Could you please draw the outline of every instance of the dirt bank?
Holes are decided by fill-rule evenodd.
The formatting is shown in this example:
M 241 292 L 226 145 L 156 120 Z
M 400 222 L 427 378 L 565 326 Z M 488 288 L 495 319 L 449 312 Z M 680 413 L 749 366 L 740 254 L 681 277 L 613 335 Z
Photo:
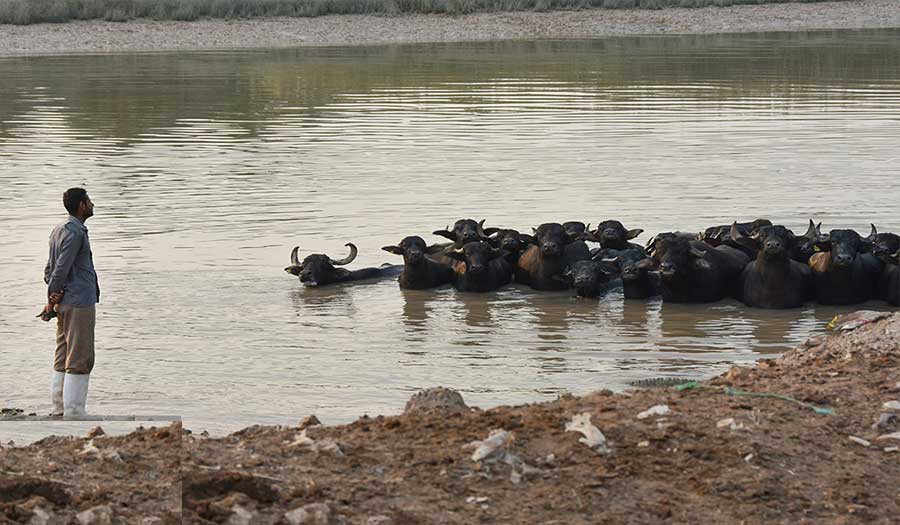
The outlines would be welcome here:
M 900 357 L 900 313 L 839 336 L 815 338 L 778 359 L 760 361 L 754 369 L 736 368 L 709 382 L 683 389 L 647 389 L 619 395 L 601 391 L 584 397 L 565 397 L 550 403 L 485 410 L 460 408 L 423 410 L 393 417 L 366 418 L 338 427 L 252 427 L 218 440 L 181 432 L 180 427 L 140 431 L 124 437 L 50 438 L 29 446 L 0 449 L 0 515 L 12 522 L 25 522 L 41 513 L 55 519 L 113 514 L 113 523 L 177 523 L 182 509 L 184 523 L 343 523 L 356 524 L 477 523 L 646 523 L 661 522 L 748 523 L 896 523 L 900 514 L 900 421 Z M 565 431 L 568 423 L 585 412 L 609 442 L 594 449 L 579 441 L 581 433 Z M 485 438 L 497 428 L 509 432 L 503 448 L 475 462 L 468 444 Z M 638 416 L 658 404 L 667 406 L 669 414 Z M 784 394 L 791 399 L 748 396 L 747 392 Z
M 751 5 L 717 8 L 645 10 L 619 10 L 597 9 L 577 11 L 540 13 L 528 12 L 475 14 L 455 17 L 446 15 L 372 16 L 363 15 L 241 20 L 205 20 L 194 22 L 158 22 L 142 20 L 122 23 L 91 21 L 23 26 L 0 25 L 0 55 L 18 55 L 142 51 L 255 48 L 310 46 L 390 44 L 416 42 L 455 42 L 492 40 L 593 38 L 620 35 L 685 34 L 831 29 L 900 27 L 900 3 L 895 0 L 847 0 L 834 2 Z

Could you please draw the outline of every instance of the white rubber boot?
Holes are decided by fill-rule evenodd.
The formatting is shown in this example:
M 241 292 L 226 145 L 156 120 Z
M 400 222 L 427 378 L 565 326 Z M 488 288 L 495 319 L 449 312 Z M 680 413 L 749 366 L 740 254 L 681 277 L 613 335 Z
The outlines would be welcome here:
M 53 373 L 51 385 L 51 404 L 52 406 L 50 415 L 60 417 L 64 415 L 64 409 L 63 392 L 64 388 L 65 372 L 60 372 L 54 371 Z
M 87 415 L 85 409 L 86 400 L 88 391 L 89 379 L 89 374 L 66 374 L 63 391 L 64 413 L 64 419 L 76 419 Z

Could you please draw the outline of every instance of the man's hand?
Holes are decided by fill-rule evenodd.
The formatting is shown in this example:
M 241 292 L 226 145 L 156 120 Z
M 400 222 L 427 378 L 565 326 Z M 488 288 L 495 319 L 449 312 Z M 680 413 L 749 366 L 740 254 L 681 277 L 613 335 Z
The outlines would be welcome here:
M 55 304 L 47 302 L 48 303 L 36 317 L 37 317 L 46 322 L 50 321 L 52 319 L 57 316 L 57 312 L 55 310 Z
M 49 305 L 53 305 L 58 304 L 61 300 L 63 296 L 64 292 L 60 291 L 61 292 L 56 292 L 49 294 L 49 296 L 48 301 Z

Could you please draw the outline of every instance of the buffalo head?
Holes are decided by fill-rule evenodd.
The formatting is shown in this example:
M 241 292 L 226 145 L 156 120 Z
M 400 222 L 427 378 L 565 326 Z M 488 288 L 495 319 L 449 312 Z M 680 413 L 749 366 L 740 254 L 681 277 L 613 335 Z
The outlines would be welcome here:
M 589 240 L 600 243 L 601 247 L 621 250 L 629 248 L 628 241 L 640 235 L 644 231 L 641 229 L 636 229 L 626 230 L 621 222 L 613 220 L 608 220 L 599 223 L 596 229 L 588 234 L 587 240 Z
M 299 245 L 291 251 L 291 265 L 283 269 L 288 273 L 299 277 L 300 281 L 309 286 L 315 286 L 329 284 L 337 281 L 349 272 L 344 269 L 334 267 L 348 264 L 356 258 L 358 251 L 357 247 L 351 243 L 344 245 L 350 248 L 350 254 L 342 259 L 333 259 L 323 254 L 311 254 L 305 257 L 301 263 L 298 258 Z
M 484 240 L 489 240 L 489 234 L 483 229 L 484 219 L 479 222 L 477 222 L 472 219 L 461 219 L 455 222 L 452 231 L 448 226 L 446 229 L 434 231 L 433 234 L 452 240 L 457 248 L 461 247 L 466 243 Z M 490 229 L 492 233 L 496 229 Z

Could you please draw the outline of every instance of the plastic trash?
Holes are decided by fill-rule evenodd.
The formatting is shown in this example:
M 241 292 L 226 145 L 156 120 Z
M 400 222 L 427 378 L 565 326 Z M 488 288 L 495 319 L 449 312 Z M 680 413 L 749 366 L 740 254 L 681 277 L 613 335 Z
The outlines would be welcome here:
M 884 402 L 883 407 L 884 408 L 890 410 L 896 410 L 900 411 L 900 401 L 891 400 L 893 401 Z
M 881 435 L 875 438 L 875 440 L 884 440 L 889 439 L 900 440 L 900 431 L 892 433 Z
M 860 310 L 849 314 L 835 316 L 826 326 L 828 329 L 842 331 L 850 331 L 875 321 L 889 317 L 893 315 L 891 312 L 864 310 Z
M 499 457 L 505 452 L 505 448 L 513 439 L 513 434 L 502 429 L 495 429 L 490 432 L 488 438 L 481 441 L 472 441 L 467 447 L 476 449 L 472 456 L 472 461 L 481 461 L 495 456 Z
M 848 438 L 855 443 L 856 443 L 865 447 L 869 447 L 872 443 L 864 439 L 854 436 L 849 436 Z
M 297 447 L 307 447 L 315 453 L 326 452 L 332 453 L 337 456 L 343 456 L 343 452 L 334 440 L 330 438 L 326 438 L 318 442 L 307 436 L 307 429 L 303 429 L 293 442 L 287 444 L 288 448 Z
M 579 432 L 584 436 L 578 440 L 584 444 L 600 453 L 607 454 L 611 452 L 607 439 L 601 431 L 591 423 L 591 413 L 583 413 L 572 416 L 572 420 L 565 425 L 565 431 L 570 432 Z
M 639 419 L 645 419 L 651 416 L 664 416 L 669 414 L 671 409 L 666 405 L 656 405 L 638 414 L 637 417 Z
M 727 428 L 733 431 L 742 430 L 746 428 L 743 423 L 738 422 L 733 418 L 727 418 L 721 420 L 717 422 L 716 427 L 720 429 Z

